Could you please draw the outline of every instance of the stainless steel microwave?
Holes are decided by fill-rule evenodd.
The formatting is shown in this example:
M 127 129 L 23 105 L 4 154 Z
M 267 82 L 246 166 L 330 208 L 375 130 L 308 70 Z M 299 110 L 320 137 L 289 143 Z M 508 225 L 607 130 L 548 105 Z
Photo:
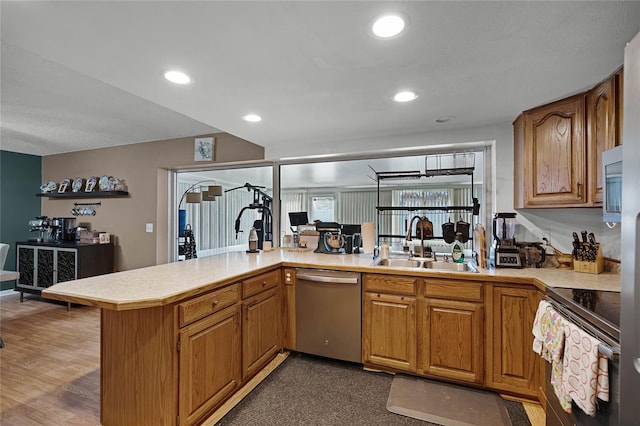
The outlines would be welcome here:
M 618 146 L 602 153 L 602 164 L 603 208 L 603 221 L 617 223 L 621 222 L 622 186 L 622 159 L 623 157 L 622 146 Z

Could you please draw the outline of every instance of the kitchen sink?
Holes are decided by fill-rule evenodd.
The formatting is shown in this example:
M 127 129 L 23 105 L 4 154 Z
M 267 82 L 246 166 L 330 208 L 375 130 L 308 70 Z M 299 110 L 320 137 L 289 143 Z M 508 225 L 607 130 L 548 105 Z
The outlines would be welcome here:
M 421 269 L 426 269 L 434 271 L 441 271 L 464 272 L 477 273 L 478 269 L 470 262 L 458 263 L 432 260 L 430 259 L 417 259 L 395 258 L 390 258 L 386 259 L 379 259 L 374 262 L 372 266 L 385 267 Z
M 421 261 L 411 259 L 395 258 L 389 258 L 387 259 L 380 259 L 373 264 L 376 266 L 401 267 L 417 268 L 421 267 L 422 263 Z
M 475 273 L 478 272 L 477 268 L 472 264 L 468 262 L 460 263 L 437 261 L 426 261 L 422 263 L 422 267 L 427 269 L 434 270 L 450 271 L 463 272 L 471 272 Z

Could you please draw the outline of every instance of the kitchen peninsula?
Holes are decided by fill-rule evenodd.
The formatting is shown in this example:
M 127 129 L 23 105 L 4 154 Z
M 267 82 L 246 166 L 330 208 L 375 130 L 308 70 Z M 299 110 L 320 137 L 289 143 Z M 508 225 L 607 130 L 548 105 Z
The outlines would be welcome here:
M 481 374 L 450 376 L 448 370 L 429 364 L 422 339 L 416 337 L 407 347 L 416 361 L 398 369 L 384 365 L 384 357 L 368 357 L 366 342 L 373 340 L 365 329 L 363 336 L 363 365 L 465 383 L 539 400 L 540 363 L 530 349 L 531 312 L 547 286 L 619 291 L 619 277 L 615 274 L 583 274 L 549 268 L 482 270 L 478 273 L 444 272 L 373 266 L 372 255 L 326 255 L 275 250 L 268 253 L 250 254 L 234 252 L 182 262 L 161 265 L 57 284 L 43 291 L 44 297 L 101 308 L 101 424 L 106 425 L 183 425 L 200 423 L 262 368 L 283 348 L 295 350 L 295 291 L 295 267 L 359 272 L 363 274 L 363 296 L 415 303 L 419 310 L 427 306 L 441 306 L 445 301 L 465 314 L 467 305 L 484 314 L 473 326 L 480 333 L 473 336 L 479 347 L 470 347 L 469 368 Z M 415 336 L 415 321 L 419 332 L 429 325 L 413 319 Z M 365 306 L 363 324 L 369 324 L 372 320 Z M 515 351 L 507 360 L 502 350 Z M 505 330 L 510 333 L 509 342 L 503 340 Z M 525 323 L 513 323 L 516 314 Z

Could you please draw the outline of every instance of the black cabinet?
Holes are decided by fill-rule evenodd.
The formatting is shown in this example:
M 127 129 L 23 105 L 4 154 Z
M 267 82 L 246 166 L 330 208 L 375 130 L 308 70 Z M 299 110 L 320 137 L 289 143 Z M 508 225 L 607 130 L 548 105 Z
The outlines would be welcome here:
M 20 274 L 15 290 L 20 291 L 22 300 L 24 292 L 39 294 L 42 290 L 56 283 L 114 272 L 114 247 L 112 243 L 106 244 L 53 243 L 17 242 L 16 248 L 17 270 Z

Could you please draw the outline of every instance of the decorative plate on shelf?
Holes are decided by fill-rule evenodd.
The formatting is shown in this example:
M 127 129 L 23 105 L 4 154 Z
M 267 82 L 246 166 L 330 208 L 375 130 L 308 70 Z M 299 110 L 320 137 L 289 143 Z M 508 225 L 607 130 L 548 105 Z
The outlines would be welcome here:
M 43 183 L 40 187 L 40 189 L 42 193 L 46 193 L 55 191 L 57 189 L 57 185 L 55 182 L 51 181 Z
M 114 179 L 111 177 L 106 175 L 101 177 L 99 183 L 99 187 L 100 191 L 109 191 L 110 189 L 110 179 Z
M 77 192 L 81 191 L 84 183 L 84 179 L 80 177 L 78 177 L 73 181 L 72 190 L 73 192 Z
M 97 182 L 97 178 L 95 176 L 91 176 L 93 177 L 88 178 L 86 182 L 85 192 L 91 192 L 93 191 L 95 187 Z
M 67 178 L 64 178 L 60 183 L 58 191 L 59 193 L 63 193 L 71 189 L 71 180 Z

